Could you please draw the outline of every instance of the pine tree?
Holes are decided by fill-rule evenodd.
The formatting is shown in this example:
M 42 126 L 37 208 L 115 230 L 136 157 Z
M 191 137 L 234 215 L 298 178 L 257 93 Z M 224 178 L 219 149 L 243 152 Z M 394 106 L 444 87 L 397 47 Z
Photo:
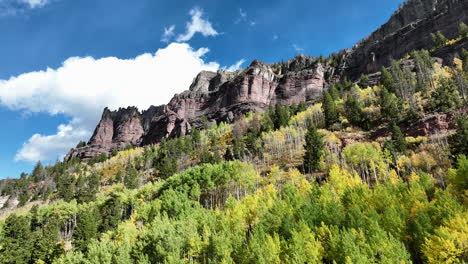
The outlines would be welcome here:
M 390 92 L 395 92 L 395 81 L 393 78 L 392 74 L 384 67 L 382 67 L 381 74 L 381 82 L 384 87 Z
M 33 170 L 33 171 L 31 175 L 31 179 L 35 182 L 43 181 L 44 180 L 46 176 L 46 172 L 40 161 L 38 161 Z
M 468 74 L 468 51 L 464 49 L 462 49 L 461 56 L 463 64 L 463 71 Z
M 340 99 L 340 95 L 338 89 L 337 90 L 336 85 L 331 85 L 331 86 L 328 92 L 332 98 L 334 102 L 335 101 L 337 100 Z
M 396 150 L 400 152 L 405 153 L 407 149 L 407 145 L 406 140 L 398 125 L 397 126 L 395 122 L 392 122 L 390 127 L 392 136 L 392 142 L 395 147 Z
M 98 226 L 97 215 L 94 210 L 84 210 L 79 216 L 79 220 L 75 229 L 73 243 L 75 248 L 80 251 L 85 252 L 88 244 L 93 239 L 97 237 L 98 231 Z
M 349 122 L 354 125 L 358 126 L 362 125 L 363 117 L 362 108 L 359 102 L 353 96 L 349 95 L 346 100 L 345 105 L 347 112 L 347 117 Z
M 452 110 L 460 104 L 461 100 L 458 91 L 456 83 L 451 79 L 442 79 L 439 86 L 431 95 L 430 104 L 432 108 L 436 111 L 446 112 Z
M 447 38 L 439 31 L 435 34 L 432 33 L 431 36 L 433 43 L 437 49 L 443 46 L 447 43 Z
M 451 147 L 451 152 L 454 157 L 458 155 L 467 155 L 468 153 L 468 116 L 464 115 L 457 118 L 457 129 L 454 135 L 453 135 L 449 138 L 449 142 Z
M 370 81 L 368 75 L 362 74 L 360 77 L 359 82 L 359 86 L 364 89 L 365 88 L 369 87 L 370 85 Z
M 30 228 L 30 224 L 26 216 L 18 216 L 14 214 L 6 218 L 2 228 L 2 238 L 0 241 L 0 263 L 4 263 L 27 264 L 31 262 L 31 255 L 33 246 L 32 243 L 32 236 Z
M 331 95 L 327 92 L 325 92 L 323 96 L 323 101 L 322 108 L 324 113 L 325 119 L 326 127 L 329 128 L 338 121 L 338 112 L 337 112 L 335 103 L 333 100 Z
M 385 120 L 395 120 L 395 121 L 399 120 L 400 111 L 399 108 L 398 101 L 394 94 L 389 93 L 385 87 L 383 87 L 380 94 L 380 99 L 381 113 Z
M 128 164 L 126 171 L 126 175 L 124 179 L 124 185 L 129 189 L 134 189 L 138 187 L 138 173 L 134 166 L 130 164 L 129 166 Z
M 323 138 L 317 130 L 316 127 L 312 125 L 308 127 L 307 133 L 305 139 L 305 147 L 304 145 L 305 150 L 304 159 L 304 168 L 305 172 L 310 173 L 316 171 L 320 169 L 320 160 L 323 155 L 324 151 L 324 147 Z
M 468 27 L 465 23 L 461 22 L 459 25 L 459 35 L 463 38 L 467 38 L 468 36 Z

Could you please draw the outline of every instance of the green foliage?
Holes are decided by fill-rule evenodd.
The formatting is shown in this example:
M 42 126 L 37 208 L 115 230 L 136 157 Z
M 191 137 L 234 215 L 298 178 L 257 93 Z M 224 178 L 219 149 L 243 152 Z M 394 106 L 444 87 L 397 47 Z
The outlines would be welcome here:
M 2 234 L 0 242 L 0 263 L 8 263 L 27 264 L 30 262 L 32 251 L 33 245 L 33 241 L 28 218 L 24 216 L 10 215 L 5 221 L 4 225 L 2 229 Z
M 468 115 L 464 115 L 457 118 L 457 129 L 455 134 L 451 136 L 449 140 L 451 147 L 451 151 L 454 156 L 461 155 L 467 155 L 468 153 Z
M 392 142 L 395 147 L 396 150 L 402 153 L 405 153 L 407 149 L 407 145 L 406 140 L 398 125 L 394 122 L 393 121 L 390 125 L 391 134 Z
M 386 90 L 391 92 L 395 92 L 395 81 L 393 78 L 392 74 L 384 67 L 382 67 L 381 72 L 381 83 Z
M 432 108 L 436 111 L 446 112 L 451 110 L 460 105 L 461 100 L 458 91 L 456 84 L 453 79 L 442 79 L 439 86 L 432 94 L 430 103 Z
M 349 95 L 346 100 L 345 102 L 346 114 L 348 121 L 355 126 L 364 127 L 366 126 L 362 109 L 362 105 L 354 96 L 350 95 Z
M 400 112 L 401 106 L 401 105 L 398 99 L 393 93 L 389 93 L 387 89 L 385 87 L 381 89 L 380 98 L 380 102 L 382 118 L 383 116 L 385 120 L 391 121 L 390 120 L 398 121 L 400 116 L 401 110 Z
M 459 25 L 458 29 L 459 35 L 463 38 L 467 38 L 468 36 L 468 27 L 465 23 L 461 22 Z
M 370 86 L 370 81 L 368 75 L 363 74 L 363 75 L 360 76 L 359 82 L 359 86 L 362 88 L 366 88 Z
M 323 111 L 325 118 L 325 123 L 327 128 L 329 128 L 338 121 L 338 111 L 337 111 L 335 103 L 332 96 L 327 92 L 325 92 L 323 96 L 323 101 L 322 105 Z
M 126 175 L 124 179 L 124 183 L 127 188 L 129 189 L 133 189 L 137 188 L 139 184 L 138 181 L 138 172 L 131 164 L 127 167 L 126 171 Z
M 310 173 L 316 171 L 320 169 L 320 162 L 323 155 L 324 147 L 323 138 L 314 126 L 309 126 L 307 133 L 305 137 L 305 147 L 304 162 L 303 166 L 306 172 Z
M 73 244 L 77 251 L 86 252 L 87 246 L 93 239 L 97 238 L 98 232 L 99 222 L 99 218 L 97 213 L 93 210 L 84 210 L 79 214 L 78 218 L 78 222 L 75 231 L 73 235 L 74 237 Z
M 432 33 L 431 34 L 432 41 L 436 48 L 439 48 L 445 45 L 447 42 L 448 41 L 446 37 L 439 31 L 436 34 Z

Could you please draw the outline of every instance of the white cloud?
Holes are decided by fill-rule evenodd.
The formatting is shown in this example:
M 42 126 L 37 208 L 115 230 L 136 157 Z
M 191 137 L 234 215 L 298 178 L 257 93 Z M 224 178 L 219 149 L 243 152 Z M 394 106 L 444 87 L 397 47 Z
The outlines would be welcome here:
M 296 52 L 303 52 L 304 50 L 304 49 L 296 44 L 293 44 L 292 46 Z
M 236 24 L 240 23 L 242 21 L 246 21 L 247 19 L 247 13 L 241 8 L 239 8 L 239 17 L 233 22 Z
M 172 25 L 168 28 L 164 28 L 164 32 L 162 37 L 161 40 L 163 42 L 168 43 L 174 35 L 175 25 Z
M 53 1 L 59 1 L 57 0 L 0 0 L 0 16 L 4 16 L 17 15 L 21 14 L 29 10 L 43 7 Z
M 234 64 L 230 66 L 225 70 L 233 72 L 239 70 L 241 68 L 242 64 L 244 64 L 246 60 L 244 59 L 242 59 L 240 60 Z
M 186 23 L 186 33 L 182 34 L 181 34 L 177 37 L 177 41 L 182 42 L 190 40 L 196 33 L 200 33 L 204 36 L 215 36 L 219 34 L 212 26 L 210 22 L 209 21 L 202 18 L 203 14 L 203 10 L 196 8 L 190 10 L 191 20 L 191 21 Z
M 145 109 L 152 105 L 166 104 L 172 97 L 174 93 L 179 93 L 188 89 L 195 75 L 204 70 L 216 71 L 220 68 L 217 62 L 205 62 L 202 57 L 209 51 L 206 47 L 194 51 L 187 43 L 172 43 L 166 47 L 161 49 L 154 54 L 144 54 L 132 59 L 122 59 L 111 57 L 97 59 L 90 57 L 75 57 L 67 59 L 60 68 L 27 73 L 12 77 L 8 80 L 0 80 L 0 104 L 10 109 L 28 112 L 45 112 L 52 115 L 63 114 L 71 117 L 72 121 L 59 127 L 56 135 L 34 135 L 26 142 L 18 152 L 16 158 L 18 160 L 35 161 L 39 159 L 46 161 L 54 161 L 57 156 L 62 156 L 80 140 L 88 140 L 102 113 L 102 109 L 107 106 L 113 109 L 133 105 L 141 109 Z
M 49 1 L 47 0 L 18 0 L 21 2 L 25 4 L 29 5 L 30 8 L 35 8 L 42 7 L 49 3 Z

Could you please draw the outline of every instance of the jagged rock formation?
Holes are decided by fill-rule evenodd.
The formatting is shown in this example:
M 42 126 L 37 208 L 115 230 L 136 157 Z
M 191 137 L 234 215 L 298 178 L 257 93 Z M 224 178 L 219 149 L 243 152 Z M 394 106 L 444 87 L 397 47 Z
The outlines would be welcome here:
M 113 112 L 105 108 L 102 117 L 87 145 L 73 150 L 66 156 L 66 160 L 76 157 L 83 159 L 90 158 L 102 153 L 109 153 L 114 149 L 124 149 L 127 145 L 137 146 L 158 143 L 161 139 L 189 133 L 193 127 L 200 127 L 205 122 L 233 121 L 249 111 L 261 111 L 265 109 L 271 104 L 293 104 L 312 100 L 319 97 L 326 86 L 325 72 L 330 70 L 329 66 L 323 65 L 313 58 L 301 55 L 285 63 L 271 65 L 254 60 L 248 68 L 233 73 L 228 71 L 210 72 L 204 71 L 198 74 L 188 91 L 174 96 L 170 102 L 166 105 L 151 108 L 141 113 L 135 107 L 123 108 Z
M 431 34 L 440 31 L 449 39 L 454 38 L 458 35 L 458 26 L 460 22 L 468 23 L 468 1 L 464 0 L 410 0 L 403 5 L 398 11 L 393 14 L 389 21 L 353 48 L 346 57 L 346 74 L 354 80 L 364 73 L 373 73 L 379 71 L 382 66 L 388 66 L 392 59 L 398 59 L 413 50 L 426 49 L 430 49 L 433 45 Z M 468 47 L 465 42 L 464 47 Z
M 233 73 L 225 71 L 213 72 L 202 71 L 194 80 L 189 90 L 173 97 L 167 105 L 152 107 L 141 113 L 136 108 L 131 107 L 113 112 L 105 109 L 101 120 L 87 146 L 73 150 L 66 156 L 66 160 L 76 157 L 83 159 L 90 158 L 101 153 L 108 153 L 115 149 L 124 149 L 127 145 L 138 146 L 158 143 L 161 139 L 189 133 L 195 127 L 200 127 L 205 122 L 232 121 L 249 111 L 262 111 L 271 104 L 291 104 L 313 100 L 319 97 L 328 84 L 344 78 L 357 79 L 362 73 L 370 73 L 371 84 L 378 82 L 380 76 L 378 72 L 382 66 L 388 66 L 392 59 L 399 59 L 412 50 L 429 49 L 433 46 L 431 34 L 440 31 L 449 38 L 456 38 L 459 22 L 468 23 L 468 0 L 409 0 L 391 17 L 389 21 L 350 50 L 344 50 L 335 55 L 335 64 L 324 64 L 313 58 L 302 55 L 283 63 L 269 64 L 255 61 L 247 68 Z M 468 49 L 468 41 L 464 40 L 453 45 L 445 47 L 432 54 L 450 63 L 463 47 Z

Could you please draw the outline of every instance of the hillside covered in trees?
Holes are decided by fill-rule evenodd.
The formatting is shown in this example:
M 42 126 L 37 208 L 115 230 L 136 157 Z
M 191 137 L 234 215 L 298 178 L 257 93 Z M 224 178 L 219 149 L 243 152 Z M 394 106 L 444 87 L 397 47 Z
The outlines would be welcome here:
M 376 74 L 362 76 L 355 83 L 346 79 L 334 82 L 318 99 L 294 105 L 271 105 L 265 112 L 249 112 L 235 122 L 206 123 L 186 135 L 163 139 L 160 143 L 139 147 L 129 145 L 127 149 L 82 160 L 76 157 L 47 167 L 38 162 L 31 174 L 22 174 L 20 178 L 0 181 L 0 264 L 51 263 L 77 264 L 100 263 L 403 263 L 468 263 L 468 52 L 464 49 L 448 63 L 431 57 L 438 50 L 455 46 L 468 39 L 468 27 L 461 22 L 457 38 L 449 40 L 439 32 L 433 34 L 434 49 L 413 51 Z M 337 64 L 337 54 L 318 60 L 329 65 Z

